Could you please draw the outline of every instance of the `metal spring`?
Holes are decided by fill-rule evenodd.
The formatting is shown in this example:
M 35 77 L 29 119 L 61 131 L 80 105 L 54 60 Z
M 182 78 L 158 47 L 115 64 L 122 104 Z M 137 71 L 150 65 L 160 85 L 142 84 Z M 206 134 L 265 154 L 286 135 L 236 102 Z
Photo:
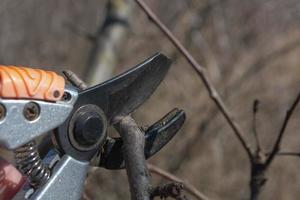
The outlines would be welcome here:
M 26 176 L 27 176 L 30 184 L 35 188 L 41 186 L 46 183 L 46 182 L 50 177 L 50 172 L 49 168 L 45 165 L 43 164 L 38 152 L 36 142 L 32 141 L 20 147 L 15 150 L 15 159 L 17 168 Z

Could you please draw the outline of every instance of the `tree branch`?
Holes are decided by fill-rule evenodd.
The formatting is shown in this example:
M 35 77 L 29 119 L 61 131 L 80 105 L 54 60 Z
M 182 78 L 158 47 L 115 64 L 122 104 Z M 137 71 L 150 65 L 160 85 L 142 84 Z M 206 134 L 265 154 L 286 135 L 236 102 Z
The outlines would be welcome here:
M 261 151 L 261 147 L 260 142 L 257 131 L 257 122 L 256 124 L 257 118 L 257 114 L 259 107 L 259 100 L 255 100 L 253 104 L 253 125 L 252 123 L 253 128 L 253 132 L 255 139 L 256 145 L 256 149 L 257 151 Z
M 278 156 L 296 156 L 300 157 L 300 153 L 292 152 L 279 152 L 275 155 Z
M 276 141 L 272 150 L 270 154 L 267 159 L 266 163 L 266 167 L 268 167 L 273 160 L 275 156 L 279 151 L 280 149 L 280 145 L 287 126 L 293 113 L 297 106 L 300 100 L 300 92 L 297 97 L 294 101 L 292 105 L 287 111 L 286 116 L 283 123 Z
M 180 178 L 158 167 L 154 165 L 148 163 L 147 165 L 150 172 L 154 174 L 156 174 L 167 180 L 179 183 L 182 183 L 186 191 L 188 192 L 199 200 L 209 200 L 209 198 L 207 197 L 201 192 L 197 189 L 191 184 L 187 181 Z
M 123 141 L 123 145 L 122 147 L 124 156 L 126 171 L 127 171 L 128 179 L 130 185 L 131 197 L 132 200 L 149 200 L 150 196 L 149 191 L 150 193 L 149 182 L 149 174 L 144 155 L 144 146 L 145 144 L 144 135 L 138 126 L 133 119 L 129 116 L 124 116 L 113 126 L 117 129 L 121 136 Z

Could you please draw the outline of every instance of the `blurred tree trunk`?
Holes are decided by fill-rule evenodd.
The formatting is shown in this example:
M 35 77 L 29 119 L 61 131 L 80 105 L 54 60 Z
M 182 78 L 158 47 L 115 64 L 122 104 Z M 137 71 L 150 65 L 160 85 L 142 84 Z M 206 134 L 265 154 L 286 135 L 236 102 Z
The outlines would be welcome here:
M 107 4 L 107 12 L 105 20 L 102 26 L 100 26 L 98 31 L 94 39 L 93 46 L 92 50 L 91 50 L 87 66 L 86 77 L 86 82 L 90 85 L 94 85 L 104 81 L 108 79 L 113 73 L 114 69 L 118 62 L 118 56 L 122 50 L 123 42 L 126 38 L 129 29 L 128 20 L 132 14 L 133 6 L 131 1 L 127 0 L 109 0 Z

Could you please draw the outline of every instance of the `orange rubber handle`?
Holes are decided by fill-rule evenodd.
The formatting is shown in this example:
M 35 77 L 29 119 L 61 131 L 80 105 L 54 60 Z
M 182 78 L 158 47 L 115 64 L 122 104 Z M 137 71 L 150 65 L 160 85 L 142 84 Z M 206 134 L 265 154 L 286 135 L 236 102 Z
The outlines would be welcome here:
M 51 101 L 55 101 L 60 100 L 64 92 L 65 82 L 63 77 L 56 74 L 55 72 L 29 68 L 25 67 L 7 66 L 0 65 L 0 98 L 10 98 L 23 99 L 21 98 L 30 99 L 35 99 Z

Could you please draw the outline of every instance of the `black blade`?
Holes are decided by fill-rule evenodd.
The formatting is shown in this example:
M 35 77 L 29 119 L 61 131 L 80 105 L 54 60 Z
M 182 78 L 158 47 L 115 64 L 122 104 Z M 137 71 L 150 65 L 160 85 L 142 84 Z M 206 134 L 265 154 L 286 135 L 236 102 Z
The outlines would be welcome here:
M 176 134 L 183 124 L 185 120 L 185 115 L 184 111 L 178 109 L 174 109 L 157 122 L 150 127 L 145 131 L 145 147 L 144 151 L 146 160 L 152 156 L 156 153 L 168 143 Z M 124 159 L 123 155 L 122 146 L 122 138 L 108 138 L 106 143 L 103 148 L 101 155 L 99 166 L 109 169 L 121 169 L 125 167 Z
M 113 118 L 117 116 L 124 116 L 130 114 L 146 100 L 150 97 L 160 83 L 164 78 L 170 66 L 171 62 L 167 57 L 162 54 L 158 53 L 132 69 L 114 78 L 103 83 L 87 89 L 79 93 L 79 97 L 76 105 L 93 104 L 97 105 L 103 109 L 109 122 L 112 123 Z

